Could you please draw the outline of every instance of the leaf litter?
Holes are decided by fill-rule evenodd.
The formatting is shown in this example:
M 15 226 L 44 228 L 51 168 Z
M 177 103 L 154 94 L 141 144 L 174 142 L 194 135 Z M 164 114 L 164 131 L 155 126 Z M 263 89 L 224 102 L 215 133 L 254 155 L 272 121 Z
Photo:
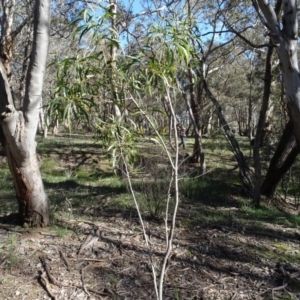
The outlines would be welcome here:
M 136 220 L 118 216 L 101 217 L 101 221 L 89 222 L 60 218 L 55 220 L 56 223 L 69 229 L 70 235 L 61 237 L 53 230 L 37 229 L 18 233 L 0 227 L 1 240 L 0 245 L 0 299 L 155 299 L 151 270 L 149 263 L 149 252 L 146 248 L 140 228 Z M 283 295 L 290 297 L 284 299 L 300 299 L 300 277 L 299 240 L 286 235 L 282 242 L 279 234 L 276 240 L 273 236 L 265 236 L 260 232 L 248 231 L 246 227 L 239 231 L 235 226 L 210 225 L 191 227 L 180 226 L 176 229 L 173 253 L 168 263 L 164 293 L 164 299 L 272 299 L 282 299 Z M 149 234 L 152 256 L 157 271 L 165 251 L 165 242 L 163 238 L 163 224 L 149 221 L 147 225 L 152 230 Z M 291 263 L 281 258 L 283 253 L 279 247 L 280 243 L 288 248 L 288 252 L 295 253 L 298 259 Z

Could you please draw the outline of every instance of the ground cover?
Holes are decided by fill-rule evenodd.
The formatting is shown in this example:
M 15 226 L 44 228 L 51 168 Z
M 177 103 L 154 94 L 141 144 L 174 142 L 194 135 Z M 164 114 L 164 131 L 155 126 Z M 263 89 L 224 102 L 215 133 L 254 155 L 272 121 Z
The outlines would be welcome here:
M 17 226 L 17 207 L 10 175 L 4 157 L 1 157 L 0 232 L 0 299 L 155 299 L 148 254 L 135 209 L 124 180 L 115 176 L 105 150 L 89 136 L 62 136 L 39 141 L 38 146 L 42 174 L 52 207 L 52 226 L 44 229 L 24 229 Z M 166 299 L 300 299 L 300 235 L 299 230 L 300 218 L 297 213 L 291 214 L 278 209 L 270 201 L 264 201 L 261 209 L 257 210 L 251 206 L 251 201 L 241 197 L 235 162 L 225 140 L 221 137 L 204 141 L 209 172 L 203 177 L 198 174 L 197 166 L 182 164 L 180 174 L 180 206 L 173 253 L 168 263 L 164 294 Z M 133 174 L 133 184 L 145 220 L 154 260 L 157 267 L 164 253 L 164 222 L 162 218 L 165 184 L 168 174 L 168 168 L 160 149 L 149 141 L 140 144 Z M 192 150 L 192 141 L 188 139 L 187 152 Z

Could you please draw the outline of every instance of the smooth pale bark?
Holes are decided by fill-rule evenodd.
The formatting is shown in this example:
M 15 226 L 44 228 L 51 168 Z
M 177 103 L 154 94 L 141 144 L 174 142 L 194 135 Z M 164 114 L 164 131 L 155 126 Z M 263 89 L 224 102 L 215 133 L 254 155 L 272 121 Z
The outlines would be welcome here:
M 6 152 L 8 158 L 8 162 L 13 178 L 17 199 L 19 203 L 19 211 L 22 225 L 32 227 L 43 227 L 49 225 L 49 203 L 44 188 L 40 172 L 36 154 L 36 145 L 35 138 L 39 117 L 39 107 L 42 99 L 43 81 L 46 68 L 46 63 L 49 41 L 50 15 L 50 0 L 37 0 L 35 3 L 34 36 L 32 51 L 26 81 L 25 97 L 24 98 L 22 111 L 15 110 L 6 71 L 2 63 L 0 63 L 0 89 L 1 135 L 1 142 Z
M 32 26 L 28 26 L 26 34 L 27 40 L 28 41 L 24 48 L 24 59 L 22 65 L 22 71 L 20 81 L 20 85 L 19 89 L 20 99 L 19 107 L 22 108 L 23 106 L 23 101 L 25 94 L 25 87 L 26 75 L 28 70 L 29 62 L 30 61 L 29 58 L 30 50 L 32 45 L 30 41 L 32 41 Z
M 168 134 L 170 149 L 171 147 L 172 151 L 176 152 L 176 149 L 174 145 L 173 144 L 173 137 L 172 133 L 174 128 L 176 125 L 175 123 L 174 125 L 174 121 L 172 117 L 172 111 L 167 97 L 165 96 L 166 97 L 162 97 L 161 100 L 168 120 Z
M 111 43 L 110 49 L 111 63 L 111 82 L 112 86 L 113 102 L 113 109 L 114 115 L 119 121 L 121 118 L 121 112 L 117 103 L 118 101 L 118 91 L 117 91 L 115 75 L 116 69 L 117 48 L 115 44 L 116 43 Z M 112 40 L 117 41 L 117 31 L 116 24 L 117 4 L 117 0 L 110 0 L 110 6 L 111 22 L 112 36 Z
M 257 2 L 266 20 L 270 37 L 275 46 L 280 60 L 287 105 L 289 116 L 291 120 L 294 134 L 298 145 L 300 145 L 300 82 L 298 62 L 297 52 L 298 48 L 298 29 L 297 8 L 297 4 L 295 0 L 282 0 L 282 7 L 283 13 L 281 25 L 278 19 L 275 10 L 270 3 L 263 0 L 258 0 Z
M 266 20 L 271 40 L 276 47 L 276 50 L 280 60 L 285 94 L 290 121 L 286 127 L 273 157 L 262 188 L 262 193 L 270 197 L 274 195 L 277 185 L 293 163 L 299 151 L 300 139 L 300 82 L 297 52 L 298 48 L 298 33 L 297 2 L 294 0 L 278 0 L 275 10 L 269 2 L 258 0 L 257 2 Z M 283 15 L 281 25 L 278 18 L 280 5 L 282 7 Z M 297 147 L 295 141 L 299 144 Z

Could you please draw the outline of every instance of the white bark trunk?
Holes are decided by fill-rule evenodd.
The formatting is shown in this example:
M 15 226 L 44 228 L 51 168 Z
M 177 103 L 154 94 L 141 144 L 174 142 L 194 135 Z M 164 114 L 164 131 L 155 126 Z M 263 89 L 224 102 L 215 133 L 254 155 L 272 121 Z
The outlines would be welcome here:
M 282 30 L 280 30 L 280 24 L 272 5 L 263 0 L 258 0 L 258 4 L 266 19 L 270 36 L 273 42 L 277 47 L 277 52 L 280 59 L 287 104 L 289 115 L 293 125 L 293 131 L 297 141 L 298 145 L 300 145 L 300 83 L 298 61 L 297 53 L 298 37 L 297 5 L 295 0 L 283 0 L 282 3 L 283 14 L 282 21 Z
M 117 106 L 118 98 L 118 93 L 116 85 L 116 78 L 115 80 L 116 74 L 115 76 L 116 69 L 116 65 L 117 49 L 116 44 L 112 43 L 110 48 L 111 60 L 111 69 L 112 74 L 111 75 L 112 86 L 113 102 L 114 100 L 113 107 L 113 113 L 117 120 L 120 120 L 122 115 L 118 105 Z M 111 22 L 112 35 L 112 39 L 115 40 L 117 39 L 116 16 L 117 10 L 117 0 L 110 0 L 110 4 Z
M 43 107 L 43 104 L 41 100 L 39 111 L 39 116 L 38 129 L 38 133 L 41 134 L 43 133 L 44 135 L 45 129 L 46 127 L 44 114 L 45 114 Z
M 36 146 L 35 137 L 38 123 L 39 107 L 42 98 L 43 80 L 46 67 L 46 62 L 49 40 L 50 14 L 50 0 L 36 0 L 35 5 L 34 38 L 30 63 L 26 80 L 26 87 L 23 111 L 16 111 L 13 105 L 13 101 L 5 68 L 0 61 L 0 99 L 1 127 L 2 131 L 0 133 L 1 142 L 5 149 L 8 159 L 9 166 L 13 176 L 14 184 L 19 205 L 19 210 L 22 224 L 29 227 L 36 226 L 47 226 L 49 223 L 49 203 L 44 188 L 40 172 L 36 155 Z

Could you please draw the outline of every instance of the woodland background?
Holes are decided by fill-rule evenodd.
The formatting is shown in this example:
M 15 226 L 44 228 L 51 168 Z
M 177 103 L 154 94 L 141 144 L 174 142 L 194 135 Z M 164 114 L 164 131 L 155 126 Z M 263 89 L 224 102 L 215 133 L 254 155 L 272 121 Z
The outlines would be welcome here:
M 300 299 L 299 211 L 300 199 L 298 146 L 300 106 L 298 56 L 298 9 L 296 1 L 160 1 L 35 1 L 3 0 L 1 13 L 0 68 L 1 155 L 0 232 L 0 294 L 2 299 Z M 187 137 L 185 150 L 179 147 L 178 125 L 185 127 Z

